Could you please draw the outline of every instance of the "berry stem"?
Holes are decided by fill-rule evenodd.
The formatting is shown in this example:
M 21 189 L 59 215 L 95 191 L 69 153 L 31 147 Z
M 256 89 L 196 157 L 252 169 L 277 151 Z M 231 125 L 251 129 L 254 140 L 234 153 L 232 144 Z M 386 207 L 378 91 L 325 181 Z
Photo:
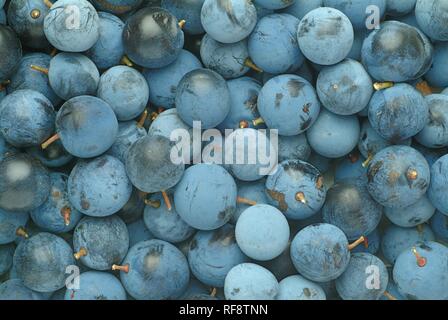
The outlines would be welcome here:
M 421 256 L 418 252 L 415 246 L 414 248 L 413 246 L 412 251 L 417 260 L 417 264 L 419 267 L 423 267 L 425 266 L 427 262 L 426 258 Z
M 165 192 L 167 191 L 162 191 L 162 195 L 166 206 L 169 212 L 170 210 L 171 212 L 172 207 L 171 202 L 167 193 Z
M 246 204 L 252 206 L 257 204 L 257 202 L 246 198 L 240 197 L 238 195 L 237 199 L 237 203 L 244 204 Z
M 82 257 L 87 256 L 88 253 L 86 248 L 82 247 L 81 247 L 79 251 L 74 254 L 74 258 L 77 260 L 78 260 Z
M 433 93 L 433 90 L 429 85 L 427 81 L 422 81 L 418 83 L 417 83 L 415 87 L 421 94 L 425 96 L 430 95 Z
M 121 60 L 120 62 L 125 65 L 129 67 L 133 67 L 134 65 L 130 59 L 125 55 L 124 55 Z
M 367 159 L 362 163 L 362 165 L 364 168 L 368 167 L 368 166 L 372 160 L 373 158 L 373 154 L 369 152 L 368 155 Z
M 49 69 L 47 68 L 42 67 L 35 65 L 30 65 L 30 68 L 36 71 L 38 71 L 47 75 L 49 74 Z
M 212 297 L 216 297 L 217 292 L 217 288 L 213 287 L 211 290 L 210 296 Z
M 29 237 L 29 235 L 26 231 L 24 227 L 18 227 L 16 230 L 16 235 L 20 237 L 22 237 L 26 239 L 30 238 Z
M 148 116 L 148 112 L 147 109 L 145 109 L 140 118 L 137 124 L 138 129 L 139 128 L 143 128 L 145 122 Z
M 350 251 L 357 247 L 357 246 L 365 241 L 365 237 L 363 236 L 361 236 L 361 237 L 352 243 L 348 245 L 348 250 L 350 250 Z
M 396 300 L 398 299 L 391 294 L 389 292 L 385 291 L 383 294 L 384 296 L 388 298 L 388 300 Z
M 389 81 L 385 82 L 377 82 L 373 85 L 375 90 L 378 91 L 385 89 L 390 88 L 394 86 L 394 83 Z
M 186 20 L 180 20 L 178 23 L 179 28 L 182 29 L 183 29 L 186 23 Z
M 254 126 L 258 126 L 258 125 L 266 123 L 265 122 L 261 117 L 253 120 L 252 121 Z
M 114 264 L 113 266 L 112 264 L 112 270 L 115 271 L 117 270 L 122 271 L 126 273 L 130 272 L 129 271 L 129 264 L 124 265 L 122 266 Z
M 239 128 L 241 129 L 248 128 L 249 126 L 249 125 L 248 121 L 245 120 L 241 120 L 239 123 Z
M 42 143 L 41 147 L 44 151 L 49 146 L 56 141 L 60 139 L 59 135 L 56 133 L 43 143 Z
M 305 195 L 303 192 L 297 192 L 295 195 L 295 200 L 304 204 L 308 203 L 307 202 Z
M 260 68 L 248 57 L 249 58 L 246 58 L 244 62 L 244 66 L 245 66 L 252 69 L 253 70 L 259 73 L 261 73 L 264 71 Z
M 51 8 L 53 4 L 51 1 L 47 0 L 43 0 L 44 4 L 49 8 Z
M 53 48 L 50 53 L 50 56 L 53 57 L 58 53 L 58 50 L 55 48 Z

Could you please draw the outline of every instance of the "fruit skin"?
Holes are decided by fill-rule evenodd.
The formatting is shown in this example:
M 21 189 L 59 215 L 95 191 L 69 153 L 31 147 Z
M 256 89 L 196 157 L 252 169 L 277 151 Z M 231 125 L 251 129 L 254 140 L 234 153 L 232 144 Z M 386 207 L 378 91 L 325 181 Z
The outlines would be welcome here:
M 0 9 L 0 24 L 6 25 L 6 23 L 7 19 L 6 14 L 4 9 Z
M 443 88 L 448 86 L 448 75 L 447 77 L 448 69 L 446 66 L 445 62 L 448 58 L 448 44 L 445 42 L 439 42 L 434 45 L 434 57 L 433 64 L 430 70 L 425 74 L 425 78 L 432 86 L 439 87 Z
M 48 171 L 39 161 L 23 153 L 16 153 L 5 158 L 0 163 L 0 175 L 3 179 L 0 179 L 0 209 L 8 211 L 16 211 L 27 212 L 40 206 L 48 198 L 50 191 L 50 179 Z
M 336 114 L 343 115 L 352 115 L 358 113 L 367 106 L 373 93 L 373 84 L 369 75 L 360 63 L 351 59 L 347 59 L 336 65 L 324 68 L 319 74 L 316 86 L 317 93 L 322 104 L 330 111 Z
M 266 193 L 270 204 L 275 206 L 281 210 L 289 219 L 295 219 L 299 220 L 308 218 L 318 212 L 325 202 L 326 192 L 322 184 L 322 177 L 318 169 L 306 162 L 299 160 L 286 160 L 279 165 L 276 172 L 268 177 L 266 181 Z M 302 192 L 306 202 L 304 203 L 296 199 L 296 193 Z
M 111 215 L 117 212 L 126 204 L 130 197 L 132 192 L 132 186 L 127 176 L 125 167 L 123 163 L 114 157 L 108 155 L 104 155 L 90 160 L 80 160 L 75 166 L 70 174 L 67 184 L 69 200 L 76 209 L 87 215 L 95 217 L 102 217 Z
M 255 0 L 254 3 L 262 7 L 273 10 L 281 9 L 287 7 L 291 5 L 296 1 L 293 0 Z
M 268 200 L 267 195 L 265 191 L 265 183 L 266 183 L 265 179 L 261 179 L 261 180 L 250 182 L 237 181 L 238 196 L 247 199 L 254 201 L 258 204 L 267 204 Z M 251 206 L 243 203 L 237 203 L 235 212 L 232 217 L 230 221 L 235 226 L 242 212 Z
M 39 292 L 31 290 L 24 285 L 22 280 L 18 279 L 10 279 L 0 284 L 0 300 L 46 300 L 43 294 Z
M 0 55 L 2 59 L 0 63 L 0 82 L 8 80 L 15 70 L 16 67 L 22 57 L 22 47 L 21 43 L 19 39 L 13 30 L 9 27 L 0 24 Z
M 299 275 L 293 275 L 283 279 L 279 284 L 279 293 L 276 299 L 279 300 L 326 300 L 326 295 L 323 289 L 317 284 Z
M 38 91 L 51 101 L 54 106 L 58 106 L 60 104 L 61 100 L 54 92 L 50 85 L 48 76 L 40 71 L 33 70 L 29 65 L 34 65 L 49 69 L 51 58 L 51 56 L 43 53 L 28 53 L 23 56 L 18 65 L 15 72 L 10 78 L 11 82 L 8 86 L 8 93 L 10 94 L 18 90 L 28 89 Z
M 65 293 L 65 300 L 127 300 L 126 292 L 119 280 L 114 276 L 105 272 L 90 271 L 82 273 L 79 277 L 80 285 L 80 289 L 67 289 Z
M 161 207 L 155 208 L 150 205 L 146 205 L 145 207 L 143 216 L 144 222 L 149 231 L 153 234 L 155 238 L 172 243 L 176 243 L 184 241 L 191 237 L 195 232 L 196 230 L 183 221 L 174 208 L 169 211 L 164 203 L 161 193 L 156 193 L 149 198 L 153 201 L 159 201 Z
M 308 81 L 301 77 L 294 75 L 279 75 L 269 80 L 262 88 L 258 97 L 258 110 L 269 129 L 277 129 L 279 135 L 292 136 L 302 133 L 311 127 L 318 117 L 320 110 L 320 105 L 317 96 L 313 87 Z
M 446 276 L 446 266 L 448 263 L 448 248 L 436 242 L 429 241 L 421 243 L 415 245 L 416 250 L 422 257 L 426 258 L 426 265 L 422 267 L 418 266 L 415 255 L 410 248 L 400 254 L 396 261 L 393 271 L 393 277 L 400 293 L 410 300 L 444 300 L 448 299 L 448 292 L 446 289 L 448 286 L 448 279 Z
M 125 24 L 121 19 L 107 12 L 98 12 L 99 20 L 99 39 L 85 54 L 92 60 L 99 69 L 106 69 L 118 65 L 123 56 L 124 52 L 122 34 Z
M 0 234 L 0 245 L 8 244 L 14 242 L 17 237 L 16 230 L 20 227 L 24 227 L 27 223 L 29 216 L 27 212 L 14 212 L 6 211 L 0 208 L 0 228 L 2 231 Z
M 393 225 L 390 225 L 384 232 L 383 236 L 381 240 L 381 249 L 384 256 L 390 263 L 395 264 L 396 260 L 401 253 L 408 248 L 419 242 L 434 241 L 435 237 L 432 231 L 429 226 L 423 224 L 421 231 L 416 228 L 404 228 Z
M 363 157 L 356 154 L 350 154 L 346 157 L 336 166 L 334 174 L 334 181 L 339 182 L 343 180 L 351 179 L 356 180 L 361 184 L 367 184 L 367 169 L 362 165 L 365 160 Z
M 228 222 L 234 213 L 236 205 L 237 191 L 237 187 L 233 178 L 225 169 L 218 165 L 212 164 L 197 164 L 188 168 L 181 180 L 176 186 L 174 194 L 174 203 L 177 211 L 181 218 L 191 226 L 200 230 L 213 230 L 222 226 Z
M 183 76 L 191 71 L 202 68 L 202 64 L 196 56 L 186 50 L 182 49 L 179 54 L 179 55 L 175 61 L 167 66 L 155 69 L 144 69 L 143 74 L 147 81 L 149 86 L 149 96 L 150 102 L 158 106 L 168 109 L 175 108 L 175 100 L 177 88 L 178 85 Z
M 360 126 L 358 118 L 354 115 L 350 116 L 343 116 L 337 115 L 327 110 L 323 109 L 313 125 L 306 133 L 309 144 L 314 151 L 327 158 L 338 158 L 349 154 L 356 146 L 358 142 L 360 134 Z
M 125 163 L 129 149 L 135 141 L 145 137 L 147 133 L 145 128 L 141 128 L 138 126 L 136 121 L 122 121 L 118 123 L 119 127 L 117 137 L 114 143 L 106 153 L 118 159 L 123 163 Z
M 82 215 L 69 201 L 67 190 L 67 185 L 68 175 L 56 172 L 50 173 L 51 188 L 50 195 L 44 203 L 39 207 L 31 211 L 30 210 L 30 215 L 34 222 L 43 230 L 48 232 L 57 233 L 69 232 L 74 229 L 77 224 L 82 217 Z M 63 214 L 65 208 L 70 209 L 70 220 L 69 225 L 65 225 L 65 220 Z
M 127 225 L 129 236 L 129 247 L 131 247 L 140 242 L 154 239 L 155 238 L 153 234 L 149 231 L 145 224 L 143 219 L 140 219 L 128 224 Z
M 382 205 L 389 208 L 401 208 L 409 206 L 417 202 L 426 192 L 429 186 L 430 178 L 429 166 L 425 158 L 413 148 L 406 146 L 391 146 L 382 150 L 375 155 L 369 165 L 367 174 L 368 180 L 367 186 L 370 193 L 374 199 Z M 418 174 L 415 179 L 408 175 L 409 170 L 414 171 Z
M 53 90 L 61 99 L 66 100 L 85 95 L 94 95 L 96 94 L 100 78 L 99 72 L 95 64 L 88 58 L 84 55 L 77 53 L 71 53 L 63 52 L 58 54 L 50 61 L 49 74 L 49 82 Z
M 387 140 L 380 136 L 376 130 L 372 127 L 368 119 L 364 119 L 361 126 L 360 138 L 358 144 L 358 149 L 362 155 L 366 158 L 374 155 L 383 149 L 389 146 L 393 145 L 393 143 Z M 412 142 L 412 138 L 401 140 L 402 141 L 397 141 L 396 144 L 410 146 Z
M 13 260 L 14 250 L 15 252 L 15 246 L 12 244 L 7 244 L 5 245 L 0 245 L 0 276 L 1 276 L 10 270 L 12 266 Z
M 448 41 L 448 29 L 446 25 L 446 22 L 448 18 L 448 7 L 447 3 L 441 0 L 417 0 L 415 10 L 415 15 L 419 26 L 428 36 L 434 40 L 443 41 Z
M 179 19 L 183 19 L 187 21 L 183 29 L 185 32 L 191 35 L 196 35 L 201 34 L 205 32 L 201 22 L 201 11 L 204 1 L 205 0 L 161 0 L 161 7 L 171 12 L 175 16 Z
M 333 65 L 343 60 L 349 53 L 352 47 L 354 39 L 354 32 L 353 27 L 349 19 L 340 11 L 332 8 L 323 7 L 312 10 L 302 18 L 299 25 L 297 34 L 299 46 L 303 54 L 312 62 L 322 65 Z
M 369 104 L 368 116 L 371 126 L 379 135 L 393 143 L 399 143 L 399 142 L 412 137 L 420 132 L 424 128 L 428 121 L 429 115 L 429 109 L 427 100 L 418 91 L 408 84 L 397 84 L 392 87 L 387 89 L 375 92 L 372 97 Z
M 306 227 L 297 233 L 291 244 L 291 257 L 294 265 L 299 273 L 310 280 L 318 282 L 324 282 L 336 279 L 345 271 L 349 263 L 350 257 L 350 252 L 348 249 L 348 241 L 344 233 L 338 228 L 332 225 L 323 223 L 324 224 L 317 224 Z
M 218 126 L 228 116 L 230 109 L 230 93 L 226 82 L 219 74 L 211 70 L 205 69 L 197 69 L 186 74 L 179 83 L 176 93 L 176 97 L 175 102 L 179 117 L 192 128 L 194 121 L 200 121 L 202 129 L 209 129 Z
M 206 67 L 218 73 L 226 79 L 234 79 L 242 76 L 249 71 L 249 67 L 245 66 L 244 63 L 249 56 L 247 39 L 244 39 L 235 43 L 227 44 L 216 41 L 207 34 L 205 34 L 201 41 L 200 52 L 201 59 Z
M 118 133 L 118 122 L 112 108 L 105 102 L 98 98 L 90 96 L 80 96 L 71 99 L 64 103 L 57 113 L 56 122 L 56 129 L 65 149 L 71 154 L 77 157 L 84 158 L 91 158 L 100 155 L 109 149 L 115 141 Z
M 273 274 L 265 268 L 253 263 L 242 263 L 232 268 L 228 273 L 225 279 L 224 288 L 224 292 L 226 300 L 275 300 L 276 297 L 279 291 L 279 286 L 278 282 Z
M 443 214 L 448 215 L 448 200 L 446 196 L 446 190 L 448 182 L 448 155 L 445 155 L 437 160 L 431 167 L 431 182 L 427 194 L 429 199 L 434 207 Z
M 128 230 L 124 222 L 118 216 L 111 216 L 102 218 L 90 217 L 86 217 L 81 220 L 76 227 L 73 234 L 73 247 L 75 252 L 79 252 L 81 248 L 86 248 L 87 254 L 79 259 L 84 265 L 92 269 L 99 270 L 111 270 L 112 264 L 120 264 L 127 253 L 129 248 L 129 237 Z
M 126 171 L 129 178 L 133 185 L 140 190 L 145 192 L 152 193 L 167 190 L 177 184 L 184 174 L 184 163 L 174 164 L 170 157 L 171 151 L 175 152 L 177 148 L 174 143 L 169 140 L 165 137 L 158 135 L 149 135 L 138 140 L 129 148 L 126 160 Z
M 308 142 L 305 134 L 301 134 L 294 136 L 278 136 L 278 161 L 281 162 L 292 159 L 298 159 L 303 161 L 307 161 L 311 154 L 311 148 Z
M 377 257 L 369 253 L 353 253 L 350 258 L 350 261 L 346 270 L 336 281 L 336 289 L 343 300 L 377 300 L 382 296 L 386 289 L 389 280 L 388 271 L 383 262 Z M 375 284 L 369 277 L 379 276 L 379 288 L 373 287 L 372 289 L 367 287 L 368 284 L 373 286 Z M 372 268 L 374 267 L 378 268 L 378 272 L 373 269 L 369 270 L 368 268 Z
M 183 254 L 175 247 L 167 242 L 159 240 L 148 240 L 137 244 L 131 248 L 123 262 L 124 265 L 129 263 L 129 273 L 120 272 L 120 279 L 127 292 L 134 298 L 138 300 L 152 300 L 175 299 L 181 296 L 187 288 L 190 277 L 190 273 L 187 260 Z
M 19 244 L 15 252 L 13 262 L 17 272 L 18 277 L 23 280 L 25 286 L 33 290 L 40 292 L 51 292 L 62 288 L 65 284 L 67 274 L 65 273 L 68 266 L 75 264 L 71 248 L 65 240 L 52 234 L 42 232 Z
M 144 111 L 149 99 L 149 88 L 146 80 L 141 73 L 134 69 L 126 66 L 116 66 L 109 69 L 104 73 L 102 74 L 98 85 L 97 96 L 109 104 L 114 111 L 119 121 L 126 121 L 131 120 L 139 116 Z
M 431 228 L 434 232 L 438 241 L 442 241 L 446 243 L 448 243 L 448 216 L 447 216 L 443 214 L 438 211 L 436 211 L 436 212 L 431 219 L 430 224 Z
M 431 66 L 432 62 L 433 50 L 431 43 L 425 35 L 418 29 L 406 24 L 396 21 L 388 21 L 380 24 L 380 29 L 372 31 L 363 43 L 362 52 L 362 62 L 371 76 L 378 81 L 384 81 L 403 82 L 416 79 L 425 74 Z
M 248 48 L 249 54 L 254 63 L 265 72 L 275 74 L 286 73 L 291 73 L 298 69 L 304 62 L 305 58 L 300 50 L 297 40 L 297 29 L 299 25 L 299 19 L 289 14 L 270 14 L 261 19 L 257 24 L 253 32 L 248 38 Z
M 237 222 L 235 230 L 236 241 L 243 252 L 249 257 L 256 260 L 265 261 L 272 260 L 281 254 L 287 248 L 290 233 L 288 223 L 281 211 L 269 205 L 263 204 L 257 204 L 246 209 L 240 216 Z M 268 246 L 264 245 L 269 242 Z
M 428 120 L 425 126 L 414 138 L 421 144 L 429 148 L 440 148 L 448 145 L 448 134 L 446 131 L 445 127 L 448 123 L 448 96 L 440 94 L 431 94 L 431 95 L 424 97 L 429 107 L 429 115 Z
M 362 236 L 366 236 L 370 233 L 373 232 L 380 222 L 382 215 L 382 206 L 375 202 L 368 192 L 366 186 L 361 182 L 354 180 L 343 180 L 333 185 L 328 191 L 325 203 L 322 209 L 323 220 L 340 228 L 346 235 L 349 240 L 355 240 Z
M 345 14 L 349 19 L 352 24 L 354 29 L 366 29 L 366 21 L 370 15 L 370 12 L 366 13 L 368 6 L 375 6 L 379 11 L 380 19 L 382 20 L 385 14 L 386 10 L 386 0 L 359 0 L 355 1 L 347 0 L 323 0 L 323 5 L 326 7 L 331 7 L 339 10 Z
M 110 12 L 116 14 L 124 14 L 132 11 L 136 9 L 143 4 L 143 0 L 91 0 L 91 2 L 98 10 Z
M 241 77 L 236 79 L 228 80 L 227 83 L 230 95 L 230 111 L 224 121 L 220 123 L 218 127 L 220 130 L 231 129 L 236 129 L 241 127 L 241 121 L 247 121 L 248 127 L 250 128 L 254 128 L 253 122 L 251 120 L 259 118 L 259 114 L 257 106 L 258 96 L 262 86 L 259 82 L 252 78 L 248 77 Z
M 244 39 L 252 32 L 257 22 L 257 14 L 256 9 L 252 2 L 247 0 L 240 1 L 236 0 L 205 0 L 201 10 L 201 22 L 204 29 L 207 33 L 216 40 L 223 43 L 234 43 Z
M 292 4 L 285 8 L 280 11 L 283 13 L 287 13 L 292 15 L 296 17 L 301 20 L 307 13 L 315 9 L 323 6 L 323 0 L 295 0 Z
M 386 11 L 387 15 L 395 17 L 399 16 L 400 17 L 404 16 L 413 12 L 414 8 L 415 8 L 416 0 L 387 0 L 387 6 Z
M 414 227 L 420 224 L 427 222 L 435 213 L 435 209 L 429 200 L 426 195 L 419 199 L 416 203 L 410 206 L 403 208 L 385 208 L 384 212 L 391 222 L 399 226 L 404 227 Z
M 123 42 L 126 54 L 132 61 L 145 68 L 161 68 L 166 66 L 175 61 L 179 55 L 184 43 L 184 35 L 178 24 L 176 17 L 164 9 L 158 8 L 144 7 L 131 16 L 127 21 L 123 31 Z
M 91 48 L 97 41 L 99 37 L 99 17 L 94 7 L 87 0 L 59 0 L 51 6 L 49 13 L 45 16 L 44 23 L 44 32 L 47 39 L 53 46 L 59 50 L 67 52 L 83 52 Z M 75 6 L 79 12 L 78 18 L 80 23 L 75 23 L 67 28 L 67 21 L 73 19 L 74 11 L 72 6 Z
M 56 115 L 52 104 L 42 93 L 32 90 L 18 90 L 5 97 L 0 104 L 0 131 L 7 142 L 16 147 L 24 147 L 37 146 L 48 138 L 54 130 L 54 123 Z
M 220 228 L 212 231 L 198 231 L 191 241 L 188 253 L 188 260 L 192 274 L 203 283 L 209 286 L 216 287 L 223 287 L 227 273 L 236 265 L 249 261 L 249 258 L 242 252 L 237 243 L 235 237 L 235 229 L 231 224 L 227 224 Z
M 14 30 L 21 40 L 21 41 L 25 46 L 36 49 L 44 49 L 49 47 L 49 43 L 44 33 L 44 20 L 49 11 L 49 9 L 43 1 L 23 0 L 13 0 L 9 3 L 8 10 L 8 25 Z M 30 14 L 32 10 L 39 10 L 40 16 L 34 19 Z

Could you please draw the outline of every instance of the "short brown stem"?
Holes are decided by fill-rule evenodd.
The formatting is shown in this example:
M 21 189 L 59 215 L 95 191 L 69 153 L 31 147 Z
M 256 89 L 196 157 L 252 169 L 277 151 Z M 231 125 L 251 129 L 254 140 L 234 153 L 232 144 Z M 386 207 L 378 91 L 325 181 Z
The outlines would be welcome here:
M 248 121 L 245 120 L 241 120 L 239 123 L 239 128 L 241 129 L 248 128 L 249 126 L 249 125 Z
M 240 197 L 238 195 L 237 199 L 237 203 L 244 204 L 248 205 L 253 206 L 257 204 L 257 202 L 246 198 Z
M 254 126 L 258 126 L 258 125 L 266 123 L 265 122 L 261 117 L 253 120 L 252 121 Z
M 418 83 L 417 83 L 415 87 L 421 94 L 425 96 L 430 95 L 433 93 L 433 89 L 431 88 L 427 82 L 428 81 L 422 81 Z
M 389 292 L 385 291 L 383 294 L 384 296 L 388 298 L 388 300 L 396 300 L 398 299 L 391 294 Z
M 418 177 L 418 171 L 416 169 L 410 168 L 409 168 L 406 173 L 406 176 L 409 181 L 413 181 L 417 179 Z
M 255 71 L 259 73 L 261 73 L 264 71 L 260 68 L 259 68 L 249 57 L 245 59 L 244 64 L 246 67 L 250 68 Z
M 179 28 L 182 29 L 183 29 L 186 23 L 186 20 L 180 20 L 178 23 Z
M 217 292 L 217 288 L 213 287 L 211 290 L 210 296 L 212 297 L 216 297 Z
M 51 8 L 53 4 L 51 1 L 47 0 L 43 0 L 44 4 L 49 8 Z
M 421 256 L 418 252 L 415 246 L 414 248 L 413 246 L 412 251 L 417 260 L 417 265 L 420 267 L 425 267 L 427 262 L 426 258 Z
M 75 259 L 78 260 L 82 257 L 87 256 L 88 253 L 86 248 L 82 247 L 81 247 L 79 251 L 74 254 Z
M 357 247 L 357 246 L 365 241 L 365 237 L 363 236 L 361 236 L 361 237 L 352 243 L 348 245 L 348 250 L 350 250 L 350 251 Z
M 145 122 L 148 116 L 148 112 L 146 108 L 140 117 L 139 122 L 138 120 L 137 127 L 139 128 L 143 128 Z
M 125 65 L 129 67 L 133 67 L 134 65 L 132 61 L 125 55 L 124 55 L 121 60 L 120 62 Z
M 303 192 L 297 192 L 295 195 L 295 200 L 304 204 L 308 203 L 307 202 L 305 195 Z
M 349 159 L 351 163 L 356 163 L 359 159 L 359 154 L 355 153 L 350 153 L 348 156 Z
M 59 51 L 55 48 L 53 48 L 50 53 L 51 58 L 52 57 L 56 56 L 56 55 L 58 52 Z
M 30 238 L 29 237 L 29 235 L 26 231 L 24 227 L 18 227 L 16 230 L 16 235 L 20 237 L 22 237 L 26 239 Z
M 38 19 L 41 15 L 41 13 L 39 9 L 33 9 L 32 11 L 31 9 L 30 16 L 34 19 Z
M 44 151 L 49 146 L 56 141 L 60 139 L 59 135 L 56 133 L 43 143 L 42 142 L 41 147 Z
M 30 68 L 36 71 L 38 71 L 47 75 L 49 74 L 49 69 L 47 68 L 42 67 L 35 65 L 30 65 Z
M 115 265 L 112 265 L 112 270 L 115 271 L 117 270 L 120 271 L 127 273 L 129 272 L 129 264 L 123 265 L 124 266 L 117 265 L 113 264 Z
M 171 212 L 172 207 L 171 202 L 167 193 L 165 192 L 167 191 L 162 191 L 162 195 L 166 206 L 169 212 L 170 210 Z
M 318 189 L 322 189 L 324 185 L 324 177 L 320 175 L 317 179 L 316 182 L 316 188 Z
M 375 90 L 378 91 L 385 89 L 390 88 L 394 86 L 394 83 L 389 81 L 385 82 L 377 82 L 373 85 Z
M 364 168 L 368 167 L 368 166 L 372 160 L 373 158 L 373 154 L 371 153 L 369 153 L 367 158 L 362 164 L 362 165 Z

